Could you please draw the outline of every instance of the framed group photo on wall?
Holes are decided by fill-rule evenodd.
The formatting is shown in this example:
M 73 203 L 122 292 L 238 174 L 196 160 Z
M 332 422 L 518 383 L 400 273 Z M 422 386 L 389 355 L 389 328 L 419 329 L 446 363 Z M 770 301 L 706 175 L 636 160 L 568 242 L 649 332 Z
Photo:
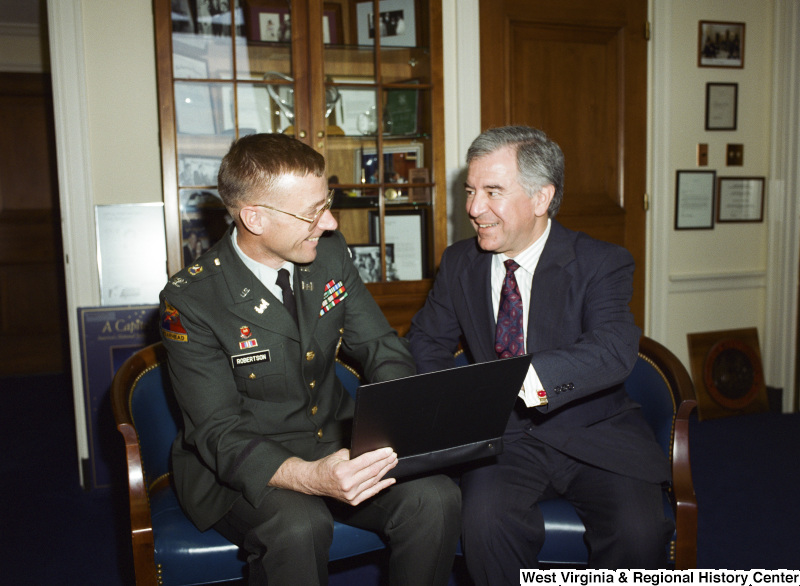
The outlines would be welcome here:
M 763 222 L 765 177 L 719 177 L 717 193 L 717 222 Z
M 745 33 L 745 23 L 741 22 L 700 21 L 698 36 L 698 67 L 744 68 Z
M 714 225 L 714 200 L 716 172 L 712 171 L 678 170 L 676 174 L 675 230 L 693 229 L 711 229 Z

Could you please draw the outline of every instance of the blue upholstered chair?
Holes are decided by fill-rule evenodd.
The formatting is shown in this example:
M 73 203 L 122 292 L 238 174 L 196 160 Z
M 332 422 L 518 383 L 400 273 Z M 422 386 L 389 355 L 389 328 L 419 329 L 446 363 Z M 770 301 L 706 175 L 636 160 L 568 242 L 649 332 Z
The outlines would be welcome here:
M 169 451 L 177 430 L 179 414 L 171 399 L 164 347 L 159 343 L 140 350 L 127 360 L 116 374 L 112 386 L 112 403 L 117 426 L 124 438 L 128 465 L 132 541 L 137 585 L 190 585 L 241 579 L 245 563 L 238 549 L 213 530 L 200 533 L 182 513 L 169 480 Z M 687 371 L 671 352 L 653 340 L 642 337 L 638 360 L 626 384 L 629 394 L 642 405 L 644 414 L 672 463 L 673 481 L 665 502 L 666 512 L 675 518 L 677 529 L 670 547 L 670 556 L 677 569 L 694 568 L 696 562 L 697 507 L 689 465 L 688 438 L 688 417 L 695 405 L 693 387 Z M 542 503 L 547 537 L 539 558 L 543 564 L 555 566 L 578 566 L 587 564 L 587 552 L 583 539 L 584 528 L 572 506 L 561 498 Z M 332 561 L 384 548 L 384 544 L 376 534 L 336 523 L 330 555 Z M 360 381 L 353 370 L 337 362 L 335 372 L 353 395 Z M 466 364 L 466 358 L 459 354 L 456 364 Z
M 665 494 L 665 514 L 676 521 L 676 530 L 669 546 L 669 560 L 675 569 L 696 568 L 697 518 L 697 504 L 692 481 L 689 456 L 688 419 L 691 412 L 696 406 L 694 387 L 688 372 L 674 354 L 661 344 L 647 337 L 641 337 L 638 360 L 625 383 L 626 390 L 631 398 L 642 406 L 643 415 L 652 428 L 659 444 L 670 459 L 672 470 L 672 482 Z M 573 506 L 564 499 L 553 499 L 540 503 L 545 523 L 545 542 L 538 558 L 542 565 L 556 567 L 582 567 L 588 563 L 588 552 L 583 539 L 585 529 Z M 467 364 L 467 359 L 461 354 L 456 356 L 456 364 Z
M 198 531 L 181 510 L 170 481 L 169 460 L 171 445 L 177 433 L 180 414 L 170 391 L 170 382 L 166 367 L 166 353 L 161 342 L 139 350 L 126 361 L 115 375 L 111 391 L 113 409 L 117 427 L 124 439 L 127 460 L 132 544 L 137 585 L 168 586 L 215 583 L 242 579 L 245 561 L 238 547 L 229 542 L 213 529 L 205 532 Z M 336 523 L 330 555 L 332 561 L 384 548 L 384 544 L 377 534 L 345 525 Z M 338 363 L 336 371 L 347 377 L 349 386 L 357 385 L 357 377 Z

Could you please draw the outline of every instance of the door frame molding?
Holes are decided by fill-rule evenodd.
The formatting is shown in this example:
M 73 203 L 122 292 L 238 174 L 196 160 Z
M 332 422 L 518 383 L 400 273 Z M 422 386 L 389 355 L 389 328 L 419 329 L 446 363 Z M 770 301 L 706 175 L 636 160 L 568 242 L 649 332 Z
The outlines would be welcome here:
M 798 302 L 800 275 L 800 236 L 798 194 L 800 190 L 800 117 L 800 11 L 800 5 L 794 0 L 775 0 L 773 11 L 773 55 L 782 55 L 781 59 L 773 59 L 769 197 L 767 220 L 769 224 L 768 234 L 767 289 L 765 315 L 766 331 L 762 341 L 765 372 L 771 383 L 783 389 L 783 412 L 792 412 L 798 409 L 797 383 L 798 341 Z
M 77 307 L 100 305 L 99 271 L 97 263 L 97 253 L 95 237 L 94 199 L 91 178 L 91 148 L 89 136 L 85 62 L 85 51 L 83 41 L 83 20 L 80 0 L 48 0 L 47 5 L 57 158 L 62 236 L 69 331 L 71 371 L 79 464 L 90 457 L 83 388 L 78 317 Z M 80 482 L 84 486 L 83 468 L 79 465 Z

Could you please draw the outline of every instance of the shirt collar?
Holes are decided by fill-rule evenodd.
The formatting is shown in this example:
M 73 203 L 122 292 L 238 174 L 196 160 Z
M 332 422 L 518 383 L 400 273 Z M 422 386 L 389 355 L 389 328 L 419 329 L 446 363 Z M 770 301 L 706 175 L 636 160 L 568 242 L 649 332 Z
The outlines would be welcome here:
M 270 289 L 276 284 L 278 270 L 257 261 L 251 258 L 244 253 L 239 246 L 237 240 L 237 228 L 234 226 L 230 236 L 235 251 L 247 268 L 252 271 L 261 282 Z M 284 268 L 288 270 L 289 274 L 289 282 L 293 284 L 294 263 L 287 262 L 279 268 Z
M 538 239 L 522 252 L 515 256 L 513 260 L 529 273 L 533 275 L 551 230 L 551 219 L 548 218 L 546 228 L 544 232 Z M 495 257 L 494 261 L 501 265 L 510 258 L 504 253 L 497 253 Z

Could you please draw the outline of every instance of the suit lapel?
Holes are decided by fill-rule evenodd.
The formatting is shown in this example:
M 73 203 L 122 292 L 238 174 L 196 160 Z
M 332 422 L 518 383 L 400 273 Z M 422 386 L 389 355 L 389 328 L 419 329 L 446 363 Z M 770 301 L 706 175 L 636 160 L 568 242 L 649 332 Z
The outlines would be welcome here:
M 553 220 L 550 234 L 541 255 L 532 280 L 531 301 L 528 322 L 527 351 L 532 352 L 551 346 L 550 333 L 558 331 L 568 300 L 566 294 L 573 277 L 568 265 L 575 259 L 575 252 L 566 232 L 557 222 Z
M 468 323 L 472 331 L 464 331 L 466 339 L 470 341 L 471 349 L 478 361 L 487 361 L 496 358 L 494 350 L 494 343 L 496 319 L 493 313 L 491 298 L 491 254 L 479 252 L 476 245 L 468 265 L 461 275 L 459 280 L 463 295 L 466 302 L 469 319 Z

